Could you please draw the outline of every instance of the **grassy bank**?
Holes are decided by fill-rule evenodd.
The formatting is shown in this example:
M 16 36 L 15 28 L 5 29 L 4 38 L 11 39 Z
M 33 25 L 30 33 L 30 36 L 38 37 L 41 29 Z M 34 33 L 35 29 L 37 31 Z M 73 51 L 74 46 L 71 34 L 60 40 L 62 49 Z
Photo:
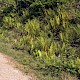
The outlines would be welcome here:
M 11 56 L 19 62 L 25 66 L 26 66 L 28 65 L 37 75 L 38 73 L 42 76 L 39 78 L 45 78 L 45 80 L 58 80 L 64 80 L 65 75 L 70 76 L 68 75 L 78 76 L 78 79 L 80 75 L 80 17 L 79 4 L 78 0 L 12 0 L 3 0 L 5 1 L 0 0 L 0 5 L 1 3 L 0 10 L 1 8 L 0 15 L 0 36 L 1 50 L 5 53 Z M 25 71 L 27 74 L 27 68 L 25 67 Z
M 45 71 L 40 69 L 38 66 L 43 66 L 45 65 L 40 63 L 42 62 L 38 62 L 40 61 L 34 59 L 31 55 L 28 55 L 26 51 L 22 51 L 18 50 L 18 51 L 13 49 L 12 46 L 14 44 L 10 43 L 9 43 L 4 40 L 1 40 L 0 38 L 0 52 L 5 54 L 6 55 L 10 56 L 12 58 L 20 64 L 22 65 L 22 67 L 18 66 L 17 68 L 18 68 L 27 74 L 29 73 L 32 74 L 32 73 L 36 75 L 34 76 L 37 76 L 38 79 L 36 80 L 77 80 L 77 77 L 70 74 L 66 72 L 63 72 L 59 75 L 61 76 L 56 77 L 58 76 L 54 76 L 52 77 L 51 75 L 47 74 L 46 73 Z
M 0 52 L 6 54 L 4 55 L 8 55 L 9 56 L 22 65 L 22 67 L 19 67 L 18 65 L 19 70 L 20 69 L 27 74 L 30 74 L 28 73 L 33 74 L 31 73 L 35 74 L 36 77 L 37 75 L 38 80 L 53 80 L 53 78 L 50 78 L 52 77 L 48 75 L 47 77 L 42 75 L 42 73 L 45 73 L 43 71 L 39 71 L 36 69 L 38 64 L 39 63 L 40 63 L 39 61 L 35 61 L 33 57 L 30 55 L 29 55 L 24 51 L 25 52 L 19 51 L 15 51 L 17 50 L 12 49 L 12 44 L 10 43 L 6 43 L 4 40 L 3 42 L 0 38 Z M 26 56 L 26 54 L 27 54 L 27 55 Z M 42 65 L 43 64 L 41 64 L 41 65 Z

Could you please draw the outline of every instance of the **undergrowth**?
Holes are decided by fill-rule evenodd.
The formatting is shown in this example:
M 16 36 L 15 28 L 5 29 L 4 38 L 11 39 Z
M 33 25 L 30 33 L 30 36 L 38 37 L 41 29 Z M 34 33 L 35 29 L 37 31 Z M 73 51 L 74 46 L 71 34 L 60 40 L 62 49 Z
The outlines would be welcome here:
M 2 2 L 1 0 L 2 7 L 1 5 L 0 10 L 1 8 L 0 17 L 1 20 L 0 25 L 0 36 L 1 40 L 3 40 L 7 43 L 12 43 L 12 48 L 17 51 L 20 50 L 24 52 L 25 51 L 27 52 L 19 58 L 21 60 L 24 65 L 28 65 L 31 63 L 27 63 L 26 60 L 27 60 L 26 56 L 28 55 L 32 56 L 33 59 L 35 59 L 35 63 L 37 63 L 37 68 L 34 69 L 37 70 L 42 71 L 45 73 L 41 73 L 45 76 L 50 75 L 51 77 L 58 76 L 58 77 L 62 75 L 60 74 L 63 72 L 71 73 L 70 74 L 78 76 L 79 79 L 80 73 L 80 33 L 80 18 L 79 14 L 80 14 L 79 10 L 74 7 L 73 8 L 73 3 L 75 3 L 78 1 L 76 0 L 50 0 L 52 1 L 46 0 L 22 0 L 24 1 L 13 0 L 14 4 L 10 3 L 12 2 L 9 0 L 10 2 L 7 3 L 6 1 Z M 6 2 L 6 5 L 2 3 Z M 34 65 L 34 61 L 32 64 Z M 50 80 L 52 79 L 47 79 Z M 37 61 L 39 62 L 36 62 Z

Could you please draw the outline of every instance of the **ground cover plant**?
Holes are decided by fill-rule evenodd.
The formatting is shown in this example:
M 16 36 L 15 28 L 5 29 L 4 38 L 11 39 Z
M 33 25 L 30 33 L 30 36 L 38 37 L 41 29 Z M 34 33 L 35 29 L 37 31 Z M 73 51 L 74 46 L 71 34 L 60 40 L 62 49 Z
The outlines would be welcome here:
M 53 77 L 53 76 L 57 76 L 61 75 L 60 73 L 64 71 L 73 75 L 76 75 L 79 79 L 80 73 L 80 13 L 78 5 L 80 5 L 78 0 L 4 0 L 0 0 L 0 10 L 1 8 L 0 15 L 0 38 L 9 44 L 11 41 L 12 45 L 13 43 L 12 48 L 16 50 L 26 51 L 26 54 L 23 55 L 27 55 L 28 54 L 32 56 L 35 60 L 41 62 L 38 64 L 37 62 L 37 67 L 34 69 L 44 71 L 43 75 L 45 76 L 50 75 Z M 24 62 L 25 63 L 26 59 Z M 25 65 L 27 65 L 26 63 Z M 44 65 L 41 65 L 42 64 Z

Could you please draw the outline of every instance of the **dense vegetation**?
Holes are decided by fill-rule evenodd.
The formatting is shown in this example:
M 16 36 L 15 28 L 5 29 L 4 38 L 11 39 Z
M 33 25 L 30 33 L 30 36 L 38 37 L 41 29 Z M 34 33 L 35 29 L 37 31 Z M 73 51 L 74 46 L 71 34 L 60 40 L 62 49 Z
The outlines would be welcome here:
M 1 39 L 5 39 L 6 42 L 12 42 L 13 46 L 12 47 L 13 49 L 25 51 L 29 54 L 32 55 L 35 60 L 39 60 L 41 64 L 38 64 L 36 69 L 45 71 L 45 75 L 51 74 L 49 75 L 54 76 L 59 76 L 62 71 L 72 73 L 70 74 L 77 75 L 79 79 L 80 73 L 80 13 L 78 5 L 78 0 L 0 0 L 0 37 Z

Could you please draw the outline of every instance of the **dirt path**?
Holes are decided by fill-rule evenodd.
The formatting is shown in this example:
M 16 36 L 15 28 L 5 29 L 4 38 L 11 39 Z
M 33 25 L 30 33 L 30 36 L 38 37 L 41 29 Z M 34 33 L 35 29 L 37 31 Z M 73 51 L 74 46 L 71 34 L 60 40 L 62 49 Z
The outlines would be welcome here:
M 1 53 L 0 54 L 0 80 L 35 80 L 33 79 L 32 78 L 30 75 L 26 75 L 24 74 L 13 66 L 13 65 L 10 64 L 8 58 L 7 60 L 6 56 Z

